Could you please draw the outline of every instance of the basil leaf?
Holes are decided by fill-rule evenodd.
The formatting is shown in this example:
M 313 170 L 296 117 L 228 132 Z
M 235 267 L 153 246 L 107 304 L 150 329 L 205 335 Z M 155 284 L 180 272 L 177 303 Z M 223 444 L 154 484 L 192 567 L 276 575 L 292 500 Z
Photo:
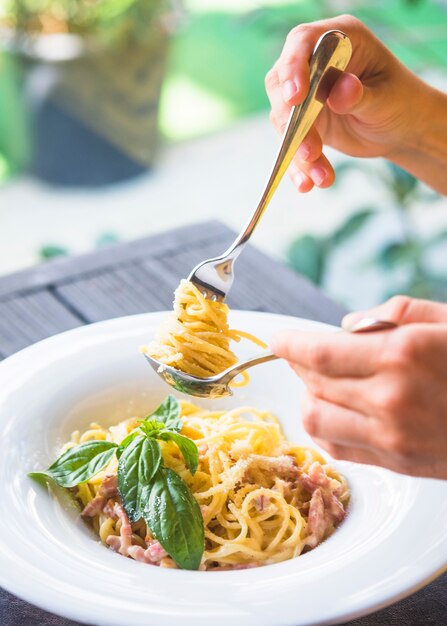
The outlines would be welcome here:
M 158 438 L 159 432 L 165 429 L 164 423 L 154 420 L 149 420 L 147 419 L 140 423 L 140 430 L 148 437 L 153 437 Z
M 131 442 L 131 441 L 141 434 L 138 432 L 140 431 L 136 430 L 127 435 L 121 442 L 119 446 L 124 448 L 128 446 Z
M 119 445 L 117 449 L 116 454 L 118 459 L 120 458 L 124 450 L 135 438 L 141 434 L 138 430 L 132 432 L 123 439 Z
M 53 485 L 57 485 L 52 477 L 48 474 L 44 472 L 30 472 L 26 475 L 30 478 L 34 480 L 39 484 L 45 487 L 48 485 L 52 486 Z
M 43 480 L 43 475 L 46 475 L 54 480 L 58 485 L 68 488 L 86 482 L 104 468 L 109 462 L 115 453 L 118 444 L 106 441 L 99 441 L 95 440 L 86 442 L 69 449 L 65 452 L 50 466 L 46 472 L 32 473 L 31 478 Z
M 161 405 L 151 414 L 147 417 L 145 421 L 156 418 L 155 419 L 164 423 L 167 428 L 179 432 L 182 427 L 182 422 L 179 416 L 180 414 L 180 405 L 177 399 L 170 394 Z
M 190 470 L 192 475 L 194 475 L 198 466 L 198 452 L 197 445 L 189 438 L 172 431 L 162 431 L 157 438 L 167 441 L 171 440 L 175 442 L 179 448 L 184 458 L 186 465 Z
M 161 452 L 160 447 L 155 439 L 149 439 L 143 435 L 139 435 L 124 449 L 120 457 L 118 467 L 118 488 L 123 504 L 125 510 L 131 522 L 136 521 L 141 518 L 143 509 L 149 498 L 149 492 L 151 488 L 151 481 L 160 466 L 161 460 Z
M 161 467 L 153 479 L 148 501 L 144 510 L 143 516 L 151 532 L 160 543 L 166 551 L 181 568 L 192 570 L 198 569 L 204 550 L 204 526 L 200 507 L 184 481 L 170 468 Z

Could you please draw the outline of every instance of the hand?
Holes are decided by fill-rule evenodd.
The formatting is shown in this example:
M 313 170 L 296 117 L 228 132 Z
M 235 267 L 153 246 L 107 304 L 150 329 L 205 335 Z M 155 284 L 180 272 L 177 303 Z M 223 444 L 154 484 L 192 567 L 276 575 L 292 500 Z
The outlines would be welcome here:
M 302 407 L 302 416 L 305 428 L 314 439 L 335 458 L 382 466 L 405 474 L 447 479 L 447 305 L 399 296 L 368 312 L 347 315 L 343 324 L 346 329 L 361 317 L 373 317 L 390 320 L 400 325 L 397 329 L 368 334 L 332 333 L 281 332 L 273 339 L 272 350 L 279 356 L 288 360 L 291 366 L 307 385 L 307 392 Z
M 416 154 L 422 142 L 429 103 L 436 103 L 438 113 L 431 123 L 447 110 L 445 99 L 438 103 L 438 93 L 405 68 L 391 52 L 356 18 L 346 15 L 335 18 L 296 26 L 289 34 L 280 57 L 266 77 L 266 90 L 272 106 L 271 119 L 279 134 L 283 134 L 291 107 L 302 102 L 307 94 L 309 86 L 309 60 L 319 38 L 326 30 L 339 29 L 346 33 L 352 42 L 353 52 L 347 70 L 336 83 L 325 106 L 313 127 L 299 149 L 289 172 L 298 190 L 305 193 L 314 186 L 329 187 L 334 181 L 334 170 L 322 151 L 323 143 L 352 156 L 365 157 L 385 157 L 401 165 L 434 186 L 445 188 L 445 162 L 436 174 L 426 165 L 427 159 Z M 441 151 L 445 155 L 445 149 L 435 149 L 438 158 Z

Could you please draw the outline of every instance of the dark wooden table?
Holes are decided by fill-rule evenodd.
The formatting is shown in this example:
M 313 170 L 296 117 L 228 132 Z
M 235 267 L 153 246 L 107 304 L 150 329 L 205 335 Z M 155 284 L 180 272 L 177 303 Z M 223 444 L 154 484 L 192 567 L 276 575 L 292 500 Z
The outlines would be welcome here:
M 234 238 L 234 233 L 218 222 L 209 222 L 186 227 L 130 243 L 111 246 L 82 256 L 54 261 L 0 279 L 0 359 L 51 335 L 82 325 L 123 315 L 170 309 L 172 305 L 173 292 L 181 277 L 185 276 L 197 262 L 221 253 Z M 252 247 L 248 247 L 237 263 L 237 277 L 229 297 L 230 307 L 287 314 L 336 324 L 340 322 L 344 310 L 324 295 L 306 280 Z M 447 626 L 447 573 L 412 596 L 373 615 L 350 622 L 350 626 Z M 75 622 L 47 613 L 0 589 L 0 626 L 76 626 Z

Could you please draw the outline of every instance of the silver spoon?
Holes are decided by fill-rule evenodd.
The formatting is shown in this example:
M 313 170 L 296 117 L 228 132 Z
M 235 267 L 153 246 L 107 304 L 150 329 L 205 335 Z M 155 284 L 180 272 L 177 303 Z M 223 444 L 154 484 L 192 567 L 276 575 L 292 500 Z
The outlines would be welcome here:
M 334 84 L 348 64 L 352 51 L 350 40 L 342 31 L 334 30 L 324 33 L 317 43 L 310 61 L 310 85 L 308 94 L 303 103 L 292 109 L 277 157 L 264 191 L 258 204 L 245 227 L 230 247 L 221 256 L 204 261 L 195 267 L 188 278 L 205 296 L 215 301 L 224 301 L 234 279 L 233 264 L 248 241 L 261 218 L 298 148 L 306 136 L 324 105 Z
M 143 352 L 144 355 L 156 373 L 167 383 L 179 391 L 192 396 L 208 398 L 215 398 L 232 395 L 230 384 L 233 379 L 242 372 L 249 368 L 259 364 L 278 359 L 276 355 L 268 351 L 258 356 L 238 363 L 228 368 L 215 376 L 203 378 L 192 376 L 175 368 L 164 364 Z M 395 323 L 384 320 L 380 320 L 373 318 L 362 318 L 347 332 L 354 333 L 360 333 L 373 332 L 391 329 L 397 327 Z

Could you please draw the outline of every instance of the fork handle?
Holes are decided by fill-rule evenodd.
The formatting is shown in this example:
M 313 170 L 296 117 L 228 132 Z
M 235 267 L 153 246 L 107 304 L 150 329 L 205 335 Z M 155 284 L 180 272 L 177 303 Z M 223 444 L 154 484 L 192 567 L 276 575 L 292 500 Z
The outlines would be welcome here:
M 251 236 L 300 145 L 314 123 L 329 95 L 332 88 L 339 76 L 345 69 L 350 59 L 352 51 L 350 40 L 343 32 L 336 30 L 331 30 L 322 35 L 316 45 L 310 63 L 310 86 L 308 94 L 303 103 L 292 108 L 286 129 L 271 173 L 264 191 L 257 206 L 244 229 L 223 256 L 235 259 Z

